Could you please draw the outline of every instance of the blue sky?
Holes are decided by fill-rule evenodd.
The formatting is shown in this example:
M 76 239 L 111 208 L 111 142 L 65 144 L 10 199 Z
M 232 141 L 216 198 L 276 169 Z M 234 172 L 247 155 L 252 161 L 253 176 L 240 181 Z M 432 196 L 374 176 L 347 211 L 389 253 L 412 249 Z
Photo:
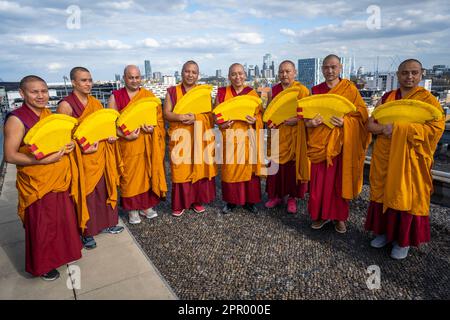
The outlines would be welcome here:
M 28 74 L 40 75 L 50 82 L 62 81 L 62 77 L 68 74 L 72 67 L 81 65 L 90 69 L 95 80 L 113 79 L 115 74 L 121 72 L 126 64 L 137 64 L 142 67 L 145 59 L 151 60 L 153 70 L 168 74 L 180 69 L 183 62 L 189 59 L 198 61 L 202 73 L 211 75 L 219 68 L 224 74 L 231 63 L 237 62 L 262 65 L 262 56 L 267 53 L 272 54 L 276 64 L 285 59 L 296 60 L 300 58 L 319 57 L 332 53 L 344 56 L 355 56 L 357 66 L 364 66 L 366 70 L 373 70 L 378 55 L 380 70 L 394 70 L 400 60 L 412 57 L 421 59 L 427 68 L 435 64 L 450 64 L 450 7 L 445 0 L 420 1 L 392 0 L 348 2 L 342 1 L 250 0 L 246 1 L 228 0 L 217 1 L 181 0 L 165 1 L 161 0 L 145 1 L 138 0 L 100 1 L 6 1 L 0 0 L 0 78 L 6 81 L 16 81 Z M 67 28 L 67 21 L 71 27 L 76 20 L 65 10 L 71 6 L 79 8 L 80 28 Z M 374 4 L 379 10 L 379 28 L 373 28 L 373 11 L 366 12 Z

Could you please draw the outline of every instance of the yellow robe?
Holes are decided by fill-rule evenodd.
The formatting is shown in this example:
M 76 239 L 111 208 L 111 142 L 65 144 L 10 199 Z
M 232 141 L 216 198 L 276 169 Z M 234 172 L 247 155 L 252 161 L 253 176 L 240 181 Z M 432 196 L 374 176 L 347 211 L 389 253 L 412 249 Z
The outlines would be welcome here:
M 118 143 L 120 152 L 124 167 L 122 176 L 120 178 L 120 188 L 122 197 L 132 197 L 146 192 L 151 189 L 158 197 L 162 198 L 166 196 L 167 190 L 167 186 L 164 167 L 165 141 L 165 130 L 161 107 L 159 107 L 157 113 L 158 121 L 158 125 L 154 127 L 153 134 L 147 134 L 141 131 L 137 139 L 132 141 L 128 141 L 120 137 Z M 154 97 L 153 93 L 143 88 L 130 100 L 128 105 L 147 97 Z M 127 107 L 121 110 L 121 112 L 125 111 Z
M 169 156 L 171 161 L 172 183 L 182 183 L 189 182 L 194 183 L 205 178 L 209 180 L 213 179 L 217 174 L 217 167 L 214 160 L 214 155 L 215 141 L 214 136 L 208 137 L 205 142 L 203 138 L 206 131 L 213 128 L 213 119 L 211 111 L 210 113 L 198 114 L 195 115 L 195 121 L 199 123 L 194 137 L 194 125 L 186 125 L 180 122 L 169 122 L 169 128 L 168 132 L 169 138 Z M 179 101 L 183 95 L 181 84 L 176 86 L 177 101 Z M 179 157 L 185 158 L 187 163 L 175 163 L 172 158 L 179 159 Z M 190 155 L 187 149 L 180 148 L 183 145 L 190 145 Z M 179 133 L 182 134 L 181 138 L 174 135 Z M 198 144 L 195 149 L 194 140 Z M 182 140 L 185 138 L 189 140 L 186 141 Z M 172 106 L 175 107 L 176 103 Z
M 234 158 L 233 163 L 227 164 L 227 152 L 226 154 L 227 143 L 226 134 L 227 130 L 240 130 L 245 134 L 247 134 L 248 130 L 254 127 L 244 121 L 235 121 L 231 127 L 223 130 L 221 129 L 223 140 L 223 155 L 224 153 L 222 168 L 222 181 L 228 183 L 232 183 L 250 181 L 253 175 L 261 176 L 261 167 L 262 163 L 261 158 L 257 161 L 260 150 L 258 135 L 263 127 L 262 116 L 262 106 L 260 105 L 252 116 L 256 118 L 255 126 L 252 139 L 256 145 L 256 150 L 253 150 L 252 154 L 254 164 L 250 164 L 250 138 L 246 138 L 240 143 L 236 142 L 240 140 L 238 136 L 233 144 L 234 152 Z M 231 99 L 234 97 L 231 90 L 231 86 L 227 86 L 224 101 Z M 246 94 L 258 97 L 258 95 L 255 90 L 253 90 Z M 240 158 L 244 153 L 246 158 L 240 159 Z M 238 161 L 244 162 L 239 164 Z
M 336 86 L 327 93 L 340 95 L 346 98 L 356 106 L 357 110 L 344 116 L 344 126 L 340 128 L 336 127 L 332 129 L 323 124 L 315 128 L 308 128 L 307 151 L 311 163 L 319 163 L 326 160 L 328 165 L 332 165 L 332 160 L 342 152 L 342 198 L 347 199 L 353 199 L 361 192 L 363 183 L 363 173 L 365 156 L 371 137 L 366 128 L 368 117 L 367 108 L 356 86 L 350 81 L 346 79 L 342 79 L 337 86 Z
M 271 154 L 271 133 L 269 130 L 268 143 L 268 153 L 271 158 L 275 160 L 278 156 L 278 164 L 285 164 L 290 161 L 296 161 L 296 169 L 297 181 L 304 183 L 310 180 L 310 162 L 307 155 L 306 127 L 303 121 L 298 121 L 297 126 L 290 126 L 282 123 L 278 128 L 277 127 L 279 140 L 279 154 L 277 155 Z M 298 100 L 310 95 L 309 90 L 299 82 L 295 81 L 291 86 L 297 86 L 301 88 L 299 95 L 297 97 Z
M 394 123 L 391 139 L 383 135 L 378 135 L 374 144 L 372 155 L 370 175 L 371 195 L 371 200 L 378 203 L 383 203 L 383 213 L 389 208 L 401 211 L 405 211 L 412 215 L 423 216 L 429 216 L 430 197 L 433 190 L 433 185 L 431 173 L 434 152 L 445 128 L 444 115 L 440 120 L 428 122 L 424 124 L 414 124 Z M 433 105 L 443 113 L 441 106 L 434 96 L 424 88 L 416 87 L 403 99 L 414 99 Z M 396 91 L 395 90 L 387 97 L 386 102 L 395 100 Z
M 87 196 L 92 193 L 103 175 L 104 175 L 106 184 L 108 196 L 105 205 L 110 205 L 113 209 L 116 207 L 118 198 L 118 188 L 120 181 L 120 176 L 123 172 L 123 163 L 118 148 L 118 144 L 116 143 L 111 144 L 106 141 L 101 141 L 98 145 L 98 149 L 96 152 L 89 154 L 83 154 L 82 159 L 86 184 L 86 194 Z M 102 103 L 92 96 L 88 96 L 88 102 L 81 116 L 78 118 L 79 124 L 89 115 L 94 112 L 103 108 Z
M 76 145 L 74 150 L 67 155 L 64 155 L 59 161 L 49 164 L 43 165 L 17 166 L 17 178 L 16 185 L 19 192 L 18 214 L 23 223 L 24 221 L 25 209 L 38 200 L 42 199 L 45 195 L 51 192 L 63 192 L 69 190 L 76 209 L 79 227 L 83 230 L 89 217 L 86 201 L 85 179 L 83 170 L 81 168 L 81 149 Z M 23 144 L 19 149 L 20 153 L 32 155 L 27 146 Z M 40 121 L 52 113 L 47 109 L 43 109 L 40 115 Z

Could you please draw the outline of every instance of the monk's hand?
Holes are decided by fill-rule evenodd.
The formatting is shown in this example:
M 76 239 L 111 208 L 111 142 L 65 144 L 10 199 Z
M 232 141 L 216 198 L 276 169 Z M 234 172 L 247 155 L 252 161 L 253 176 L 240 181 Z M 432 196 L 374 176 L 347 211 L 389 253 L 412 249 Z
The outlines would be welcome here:
M 112 144 L 113 143 L 119 138 L 116 137 L 110 137 L 107 139 L 108 143 Z
M 307 122 L 308 126 L 313 127 L 317 127 L 323 123 L 323 117 L 319 114 L 317 114 L 313 119 L 307 120 Z
M 382 130 L 383 135 L 384 135 L 389 138 L 391 138 L 393 129 L 393 125 L 391 124 L 387 124 L 383 126 L 383 132 Z
M 148 126 L 144 124 L 144 125 L 141 126 L 141 130 L 142 129 L 144 133 L 149 133 L 149 134 L 153 133 L 154 127 L 150 125 Z
M 344 119 L 339 117 L 333 116 L 330 119 L 331 124 L 332 124 L 337 127 L 342 127 L 344 124 Z
M 74 142 L 73 141 L 71 142 L 65 146 L 64 154 L 68 154 L 74 150 L 75 146 Z
M 123 137 L 127 140 L 130 141 L 136 140 L 139 136 L 140 132 L 140 128 L 138 128 L 129 134 Z
M 220 128 L 223 129 L 227 129 L 231 127 L 234 122 L 235 121 L 228 121 L 224 122 L 220 124 L 219 125 Z
M 194 114 L 190 113 L 182 115 L 182 119 L 181 121 L 182 123 L 187 125 L 191 125 L 195 122 L 195 118 Z
M 84 154 L 88 154 L 95 153 L 98 149 L 98 144 L 100 143 L 96 142 L 93 145 L 89 146 L 89 148 L 83 151 Z
M 252 125 L 255 124 L 256 120 L 256 118 L 254 117 L 252 117 L 248 115 L 246 117 L 248 123 Z
M 61 150 L 48 156 L 44 158 L 39 161 L 39 164 L 49 164 L 54 163 L 60 161 L 63 156 L 65 153 L 65 148 L 64 146 Z
M 294 117 L 290 118 L 284 121 L 283 123 L 290 126 L 294 126 L 297 125 L 298 121 L 298 118 L 297 117 Z

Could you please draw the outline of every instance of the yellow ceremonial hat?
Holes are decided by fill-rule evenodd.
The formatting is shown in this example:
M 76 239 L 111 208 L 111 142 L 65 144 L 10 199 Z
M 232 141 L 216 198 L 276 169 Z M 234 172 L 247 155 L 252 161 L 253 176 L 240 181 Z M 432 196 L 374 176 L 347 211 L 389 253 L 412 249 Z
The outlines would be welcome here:
M 185 114 L 189 113 L 196 114 L 211 112 L 212 107 L 211 102 L 211 97 L 212 85 L 199 85 L 190 90 L 178 101 L 173 110 L 174 113 L 181 114 Z
M 27 133 L 24 138 L 24 143 L 29 146 L 30 150 L 37 160 L 41 159 L 50 154 L 60 150 L 71 142 L 73 128 L 78 122 L 76 118 L 67 115 L 59 114 L 53 114 L 37 122 Z
M 221 123 L 232 120 L 238 120 L 247 121 L 246 116 L 251 116 L 253 117 L 258 106 L 262 104 L 262 100 L 258 97 L 250 95 L 244 95 L 242 96 L 237 96 L 222 103 L 217 106 L 213 111 L 217 118 L 217 123 Z
M 371 116 L 381 124 L 385 124 L 397 122 L 414 123 L 424 123 L 427 121 L 436 120 L 440 119 L 443 115 L 442 111 L 430 104 L 421 101 L 410 99 L 401 99 L 382 104 L 374 109 Z
M 127 106 L 117 119 L 117 125 L 122 131 L 126 136 L 132 132 L 143 125 L 152 126 L 157 126 L 157 109 L 161 104 L 161 100 L 156 97 L 149 97 L 147 98 L 139 99 L 139 100 Z
M 116 130 L 116 120 L 120 114 L 116 110 L 112 109 L 102 109 L 94 112 L 85 118 L 75 131 L 74 136 L 84 151 L 90 146 L 96 142 L 107 139 L 110 137 L 117 137 Z
M 298 100 L 298 107 L 297 112 L 299 118 L 314 119 L 319 113 L 322 117 L 325 125 L 332 129 L 334 126 L 330 121 L 331 117 L 334 116 L 341 118 L 346 114 L 357 110 L 353 103 L 352 104 L 349 100 L 342 96 L 334 94 L 317 94 L 319 95 L 314 95 Z
M 300 92 L 301 88 L 300 86 L 293 86 L 279 93 L 270 103 L 267 107 L 264 113 L 263 117 L 263 121 L 267 123 L 269 127 L 275 127 L 279 125 L 288 119 L 297 116 L 297 98 Z

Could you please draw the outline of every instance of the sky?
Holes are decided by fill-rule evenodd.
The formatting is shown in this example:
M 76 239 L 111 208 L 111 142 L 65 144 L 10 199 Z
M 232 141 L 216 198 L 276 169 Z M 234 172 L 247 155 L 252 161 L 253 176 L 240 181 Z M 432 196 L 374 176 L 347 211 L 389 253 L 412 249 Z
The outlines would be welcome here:
M 374 71 L 378 62 L 379 71 L 395 71 L 400 61 L 409 58 L 419 58 L 426 68 L 436 64 L 450 65 L 450 8 L 448 0 L 412 1 L 402 0 L 339 1 L 251 0 L 246 1 L 228 0 L 213 1 L 179 0 L 65 1 L 6 1 L 0 0 L 0 78 L 4 81 L 17 81 L 29 74 L 39 75 L 49 82 L 61 82 L 73 66 L 84 66 L 90 70 L 95 80 L 113 80 L 115 74 L 121 74 L 125 65 L 134 64 L 140 66 L 143 74 L 144 60 L 150 60 L 153 72 L 158 71 L 165 75 L 171 75 L 182 66 L 183 62 L 193 59 L 199 63 L 201 73 L 214 76 L 216 68 L 226 74 L 230 63 L 239 62 L 262 67 L 263 54 L 270 53 L 276 65 L 286 58 L 295 61 L 302 58 L 323 57 L 331 53 L 348 57 L 355 57 L 356 67 L 363 66 L 365 71 Z

